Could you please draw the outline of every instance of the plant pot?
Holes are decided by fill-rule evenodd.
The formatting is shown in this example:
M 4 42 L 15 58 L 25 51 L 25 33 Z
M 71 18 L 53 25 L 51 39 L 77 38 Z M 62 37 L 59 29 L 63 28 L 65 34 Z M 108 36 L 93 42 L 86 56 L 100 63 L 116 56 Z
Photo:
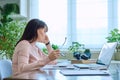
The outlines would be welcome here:
M 120 58 L 120 51 L 116 52 L 115 52 L 114 56 L 115 60 L 118 60 L 119 62 Z

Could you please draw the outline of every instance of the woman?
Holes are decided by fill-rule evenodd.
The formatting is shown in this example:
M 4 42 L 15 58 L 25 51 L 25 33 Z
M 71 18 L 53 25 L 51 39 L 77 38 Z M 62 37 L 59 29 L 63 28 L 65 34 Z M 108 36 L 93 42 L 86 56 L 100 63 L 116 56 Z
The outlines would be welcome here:
M 31 70 L 40 69 L 38 68 L 42 67 L 47 64 L 55 64 L 54 60 L 58 58 L 60 54 L 60 51 L 58 50 L 53 50 L 50 44 L 49 38 L 48 37 L 46 33 L 48 30 L 47 25 L 42 21 L 38 19 L 33 19 L 29 21 L 20 40 L 17 43 L 14 51 L 12 63 L 13 75 L 17 75 L 23 72 L 29 71 Z M 35 44 L 37 43 L 35 42 L 40 42 L 45 44 L 48 50 L 48 56 L 43 53 Z

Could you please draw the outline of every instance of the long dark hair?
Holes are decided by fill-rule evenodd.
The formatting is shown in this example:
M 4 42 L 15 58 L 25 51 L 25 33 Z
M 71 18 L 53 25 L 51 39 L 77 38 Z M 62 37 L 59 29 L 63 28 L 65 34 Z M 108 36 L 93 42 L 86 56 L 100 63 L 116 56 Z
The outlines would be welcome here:
M 24 40 L 28 40 L 26 41 L 33 42 L 35 39 L 36 41 L 36 39 L 38 36 L 37 31 L 38 29 L 47 27 L 46 23 L 38 19 L 34 19 L 30 20 L 26 26 L 26 27 L 21 38 L 20 39 L 17 43 L 16 46 L 20 41 Z

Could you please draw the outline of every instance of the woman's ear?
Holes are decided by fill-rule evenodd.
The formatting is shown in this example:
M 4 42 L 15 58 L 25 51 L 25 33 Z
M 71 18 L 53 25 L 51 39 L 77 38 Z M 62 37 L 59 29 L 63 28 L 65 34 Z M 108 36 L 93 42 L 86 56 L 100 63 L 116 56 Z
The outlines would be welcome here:
M 38 28 L 37 33 L 39 37 L 40 35 L 43 36 L 45 32 L 45 29 L 44 28 L 42 29 L 43 28 L 39 29 Z
M 39 28 L 37 31 L 37 35 L 39 35 Z
M 49 27 L 45 26 L 45 32 L 48 32 L 48 28 Z
M 41 34 L 41 29 L 37 29 L 37 34 Z

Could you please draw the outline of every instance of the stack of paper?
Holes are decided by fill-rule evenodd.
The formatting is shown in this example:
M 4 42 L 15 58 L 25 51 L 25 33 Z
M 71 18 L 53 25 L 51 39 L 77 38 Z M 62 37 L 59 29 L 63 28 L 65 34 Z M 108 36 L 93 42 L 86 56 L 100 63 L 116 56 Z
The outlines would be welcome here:
M 56 69 L 54 70 L 59 69 L 59 70 L 66 69 L 71 69 L 69 70 L 74 69 L 76 68 L 72 65 L 46 65 L 41 69 L 47 70 L 51 70 L 52 68 L 52 70 Z

